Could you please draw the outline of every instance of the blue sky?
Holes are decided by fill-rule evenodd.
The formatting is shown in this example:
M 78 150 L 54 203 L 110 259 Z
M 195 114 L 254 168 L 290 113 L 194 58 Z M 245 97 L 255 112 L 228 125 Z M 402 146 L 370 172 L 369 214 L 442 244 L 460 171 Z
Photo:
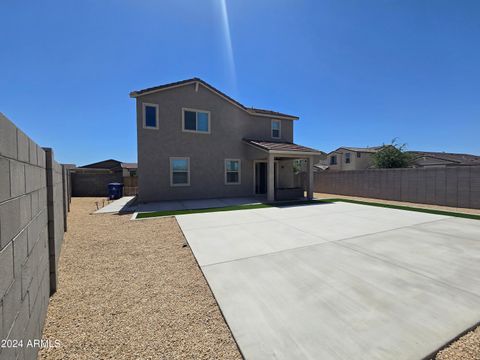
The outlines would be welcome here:
M 244 104 L 295 114 L 301 117 L 295 128 L 295 142 L 329 152 L 340 146 L 375 146 L 397 137 L 411 149 L 420 150 L 480 153 L 480 1 L 364 0 L 243 0 L 227 1 L 228 25 L 221 0 L 41 0 L 2 0 L 0 6 L 0 110 L 42 146 L 53 146 L 60 161 L 83 164 L 109 158 L 136 162 L 136 137 L 134 100 L 128 97 L 130 91 L 195 76 L 200 77 Z

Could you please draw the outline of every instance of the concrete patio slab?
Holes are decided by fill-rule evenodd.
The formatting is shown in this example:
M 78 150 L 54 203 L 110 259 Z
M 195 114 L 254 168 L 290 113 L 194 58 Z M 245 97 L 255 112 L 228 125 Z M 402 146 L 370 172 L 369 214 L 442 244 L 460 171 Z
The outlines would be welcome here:
M 334 203 L 292 207 L 270 208 L 227 212 L 176 216 L 178 221 L 199 264 L 246 359 L 422 359 L 480 320 L 480 221 L 460 219 L 443 216 L 345 203 Z
M 327 241 L 318 237 L 307 234 L 289 226 L 280 223 L 275 221 L 268 220 L 252 222 L 245 226 L 245 224 L 240 224 L 209 228 L 200 228 L 187 230 L 182 228 L 188 240 L 189 244 L 194 250 L 196 258 L 200 266 L 223 262 L 286 250 L 298 247 L 321 243 Z
M 327 243 L 278 253 L 203 267 L 203 271 L 235 337 L 246 359 L 421 359 L 467 328 L 475 324 L 480 318 L 480 298 L 469 293 L 447 286 L 415 273 L 384 261 L 332 243 Z
M 206 228 L 213 228 L 226 226 L 240 224 L 252 224 L 258 222 L 271 220 L 269 218 L 260 214 L 247 210 L 240 211 L 219 212 L 207 213 L 203 213 L 183 215 L 176 215 L 177 221 L 181 224 L 184 231 L 188 230 Z
M 480 254 L 480 234 L 478 230 L 476 236 L 471 238 L 453 237 L 452 235 L 428 232 L 420 225 L 407 228 L 341 241 L 341 244 L 364 253 L 369 254 L 406 268 L 465 291 L 470 291 L 480 296 L 480 278 L 479 274 Z M 457 222 L 457 227 L 460 232 L 463 226 L 462 222 Z M 452 219 L 451 226 L 456 219 Z M 429 226 L 435 225 L 429 222 Z

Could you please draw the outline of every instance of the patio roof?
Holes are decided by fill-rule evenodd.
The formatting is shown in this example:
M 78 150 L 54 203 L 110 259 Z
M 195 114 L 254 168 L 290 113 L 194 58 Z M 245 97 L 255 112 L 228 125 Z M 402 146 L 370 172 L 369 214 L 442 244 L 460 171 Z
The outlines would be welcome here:
M 291 142 L 269 141 L 250 139 L 243 139 L 246 143 L 258 149 L 265 151 L 269 153 L 277 154 L 308 155 L 317 155 L 324 153 L 315 149 L 300 145 Z

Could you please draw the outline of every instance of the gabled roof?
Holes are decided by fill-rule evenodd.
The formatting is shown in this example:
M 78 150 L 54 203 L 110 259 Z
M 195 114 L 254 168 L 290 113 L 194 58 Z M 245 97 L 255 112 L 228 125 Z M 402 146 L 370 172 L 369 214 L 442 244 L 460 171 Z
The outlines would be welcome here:
M 427 157 L 441 160 L 455 163 L 463 165 L 480 165 L 480 156 L 470 154 L 454 153 L 436 152 L 414 151 L 407 151 L 414 156 L 414 160 L 423 157 Z
M 337 149 L 330 152 L 329 154 L 337 152 L 342 149 L 349 151 L 355 152 L 370 153 L 375 153 L 377 152 L 386 146 L 390 146 L 388 145 L 380 145 L 382 146 L 364 147 L 347 147 L 343 146 L 338 148 Z
M 287 114 L 270 110 L 261 109 L 255 108 L 250 108 L 245 106 L 214 87 L 201 79 L 196 77 L 184 80 L 153 87 L 148 88 L 131 92 L 129 97 L 135 98 L 140 96 L 157 92 L 172 88 L 194 84 L 199 84 L 211 91 L 222 97 L 229 102 L 247 112 L 251 115 L 258 116 L 264 116 L 280 118 L 291 120 L 295 120 L 300 119 L 296 116 Z
M 107 168 L 109 169 L 114 167 L 118 167 L 121 165 L 121 161 L 120 161 L 113 159 L 108 159 L 106 160 L 105 160 L 89 164 L 78 167 L 81 168 L 92 168 L 103 169 Z
M 268 141 L 249 139 L 242 139 L 247 143 L 261 150 L 273 153 L 301 153 L 303 154 L 308 153 L 312 153 L 310 154 L 315 155 L 324 154 L 321 151 L 311 148 L 289 142 L 272 141 Z

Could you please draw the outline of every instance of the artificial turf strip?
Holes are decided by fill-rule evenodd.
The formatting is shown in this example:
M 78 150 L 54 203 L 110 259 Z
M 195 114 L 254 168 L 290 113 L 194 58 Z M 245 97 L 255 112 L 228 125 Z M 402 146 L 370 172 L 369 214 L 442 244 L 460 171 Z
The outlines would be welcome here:
M 381 207 L 388 208 L 411 211 L 456 217 L 478 220 L 480 220 L 480 215 L 462 213 L 439 210 L 421 208 L 372 202 L 368 202 L 348 199 L 333 198 L 331 199 L 307 200 L 278 202 L 274 203 L 265 203 L 212 208 L 178 210 L 172 210 L 138 213 L 136 219 L 140 219 L 157 217 L 201 213 L 244 210 L 274 207 L 280 207 L 304 205 L 308 205 L 318 203 L 326 203 L 343 202 Z
M 271 203 L 262 203 L 256 204 L 238 205 L 225 207 L 209 208 L 196 209 L 174 210 L 170 210 L 151 212 L 142 212 L 137 214 L 136 219 L 149 218 L 155 217 L 170 216 L 189 214 L 202 213 L 217 212 L 228 211 L 245 210 L 262 208 L 273 207 L 281 207 L 292 206 L 305 205 L 317 203 L 322 202 L 321 200 L 294 200 L 292 201 L 282 201 Z
M 259 204 L 243 205 L 223 207 L 213 208 L 196 209 L 184 210 L 173 210 L 169 211 L 169 210 L 164 211 L 148 212 L 138 213 L 136 219 L 150 218 L 154 217 L 171 216 L 187 214 L 205 213 L 216 212 L 228 211 L 245 210 L 272 207 L 272 205 L 268 204 L 264 204 L 263 203 Z
M 357 204 L 374 206 L 388 208 L 419 212 L 426 213 L 456 217 L 478 220 L 480 220 L 480 215 L 462 213 L 439 210 L 429 209 L 414 207 L 388 204 L 372 202 L 368 202 L 356 200 L 335 198 L 333 199 L 322 199 L 317 201 L 321 202 L 325 202 L 329 203 L 334 202 L 344 202 Z

